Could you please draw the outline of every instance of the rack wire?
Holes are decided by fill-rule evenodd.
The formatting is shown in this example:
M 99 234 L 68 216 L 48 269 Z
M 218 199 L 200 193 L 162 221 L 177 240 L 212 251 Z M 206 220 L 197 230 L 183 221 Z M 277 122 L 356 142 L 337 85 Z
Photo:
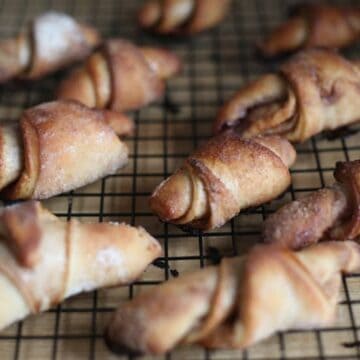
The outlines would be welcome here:
M 285 18 L 287 8 L 296 1 L 275 0 L 267 1 L 234 0 L 232 12 L 222 26 L 189 40 L 162 40 L 143 34 L 137 29 L 134 21 L 135 13 L 141 1 L 98 0 L 1 0 L 0 5 L 0 37 L 12 36 L 33 16 L 49 9 L 64 11 L 95 25 L 106 37 L 125 37 L 142 44 L 152 44 L 170 47 L 183 58 L 185 65 L 183 73 L 168 83 L 166 100 L 162 103 L 150 106 L 134 114 L 136 132 L 127 142 L 131 150 L 130 164 L 116 174 L 83 188 L 47 201 L 45 205 L 63 219 L 79 218 L 83 221 L 99 221 L 120 220 L 143 226 L 162 242 L 165 255 L 149 267 L 142 278 L 131 286 L 104 290 L 78 296 L 41 315 L 32 317 L 5 330 L 0 333 L 0 359 L 94 359 L 113 358 L 102 341 L 102 332 L 111 313 L 122 301 L 132 297 L 142 290 L 183 273 L 218 261 L 220 257 L 242 254 L 260 240 L 260 230 L 263 219 L 282 204 L 332 182 L 332 172 L 336 161 L 360 158 L 360 136 L 355 125 L 351 136 L 338 136 L 334 139 L 321 135 L 297 147 L 298 159 L 292 170 L 293 184 L 284 195 L 269 204 L 244 212 L 222 228 L 206 233 L 188 234 L 171 225 L 160 223 L 149 210 L 147 198 L 158 183 L 170 174 L 195 147 L 210 135 L 211 124 L 219 106 L 244 83 L 264 72 L 276 68 L 277 64 L 263 62 L 254 51 L 254 42 Z M 360 359 L 360 275 L 344 276 L 338 320 L 332 328 L 308 331 L 292 331 L 280 333 L 245 351 L 206 351 L 197 347 L 182 347 L 160 359 L 267 359 Z M 52 99 L 53 91 L 65 72 L 61 72 L 44 80 L 24 86 L 7 85 L 0 89 L 0 118 L 15 121 L 25 108 Z M 344 53 L 350 57 L 360 56 L 360 46 L 355 47 Z

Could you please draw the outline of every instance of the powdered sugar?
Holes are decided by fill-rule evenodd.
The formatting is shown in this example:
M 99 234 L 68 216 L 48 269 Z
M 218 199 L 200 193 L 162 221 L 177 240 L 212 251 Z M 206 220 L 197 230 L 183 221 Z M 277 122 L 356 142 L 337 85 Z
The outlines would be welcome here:
M 99 266 L 103 267 L 110 266 L 123 266 L 124 262 L 124 260 L 122 254 L 117 250 L 112 247 L 107 247 L 99 251 L 96 257 L 96 262 L 97 262 Z

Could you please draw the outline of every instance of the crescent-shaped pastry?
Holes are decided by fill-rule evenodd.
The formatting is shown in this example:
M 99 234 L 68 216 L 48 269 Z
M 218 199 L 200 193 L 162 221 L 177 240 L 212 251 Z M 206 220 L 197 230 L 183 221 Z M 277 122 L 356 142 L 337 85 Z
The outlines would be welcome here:
M 210 349 L 243 349 L 260 341 L 279 331 L 290 329 L 310 329 L 328 326 L 334 322 L 341 283 L 341 273 L 351 273 L 360 270 L 360 249 L 358 244 L 350 241 L 317 244 L 298 252 L 274 245 L 264 245 L 253 248 L 247 256 L 223 259 L 219 266 L 208 267 L 169 281 L 141 293 L 136 297 L 120 306 L 110 321 L 105 334 L 107 343 L 112 351 L 119 353 L 146 354 L 163 354 L 171 350 L 179 344 L 191 344 L 195 343 Z
M 263 232 L 265 242 L 279 244 L 294 249 L 300 249 L 323 239 L 344 240 L 356 240 L 360 234 L 360 160 L 356 160 L 349 162 L 337 162 L 334 174 L 336 182 L 333 186 L 324 188 L 311 193 L 304 197 L 285 205 L 265 220 Z
M 290 185 L 291 179 L 288 168 L 295 160 L 296 155 L 295 151 L 288 141 L 279 137 L 259 137 L 251 139 L 243 139 L 237 134 L 229 132 L 214 137 L 193 153 L 184 163 L 182 167 L 158 186 L 153 193 L 150 199 L 150 208 L 164 221 L 205 230 L 211 229 L 221 226 L 240 212 L 241 209 L 260 205 L 277 197 Z
M 244 137 L 249 137 L 259 134 L 278 134 L 293 142 L 302 142 L 325 130 L 333 130 L 360 120 L 360 109 L 358 102 L 360 91 L 360 66 L 358 61 L 350 61 L 330 50 L 310 49 L 298 53 L 281 66 L 278 73 L 265 75 L 243 87 L 221 108 L 214 124 L 214 133 L 219 132 L 229 127 L 234 128 Z
M 160 34 L 192 35 L 214 27 L 222 21 L 227 14 L 230 8 L 231 0 L 146 0 L 138 15 L 138 22 L 141 28 Z
M 31 201 L 7 207 L 1 211 L 0 216 L 0 330 L 15 322 L 23 319 L 29 315 L 45 311 L 69 297 L 84 291 L 90 291 L 105 287 L 132 283 L 152 261 L 162 253 L 159 243 L 143 229 L 117 223 L 81 223 L 73 219 L 68 222 L 61 221 L 53 214 L 41 206 L 39 202 Z
M 98 46 L 101 40 L 100 36 L 96 30 L 78 22 L 68 15 L 62 13 L 50 11 L 43 14 L 33 19 L 26 29 L 15 38 L 8 39 L 0 41 L 0 83 L 3 83 L 14 78 L 31 79 L 37 79 L 61 69 L 75 62 L 85 59 L 97 45 Z
M 127 163 L 128 157 L 128 148 L 116 135 L 115 131 L 123 134 L 131 131 L 132 123 L 123 115 L 108 111 L 92 110 L 79 103 L 71 101 L 56 101 L 39 105 L 26 110 L 22 115 L 18 126 L 0 126 L 0 198 L 14 200 L 21 199 L 44 199 L 83 186 L 107 175 L 113 174 Z
M 76 100 L 90 107 L 120 111 L 135 110 L 159 99 L 163 96 L 165 88 L 165 80 L 177 73 L 181 67 L 181 61 L 176 55 L 165 49 L 150 47 L 138 47 L 127 41 L 120 39 L 112 39 L 106 41 L 100 49 L 88 58 L 83 66 L 75 70 L 61 83 L 57 93 L 58 99 L 71 99 Z
M 350 7 L 334 6 L 326 4 L 304 4 L 297 7 L 288 21 L 282 24 L 267 36 L 258 46 L 262 54 L 267 57 L 271 57 L 298 50 L 302 48 L 312 48 L 316 47 L 331 48 L 342 48 L 350 45 L 360 40 L 360 7 Z

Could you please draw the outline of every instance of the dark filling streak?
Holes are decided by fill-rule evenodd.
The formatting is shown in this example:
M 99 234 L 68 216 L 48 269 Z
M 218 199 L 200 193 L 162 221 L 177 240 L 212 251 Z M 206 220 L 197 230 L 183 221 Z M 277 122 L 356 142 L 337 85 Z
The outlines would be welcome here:
M 256 104 L 245 109 L 241 109 L 241 110 L 237 119 L 230 124 L 227 122 L 224 123 L 221 128 L 221 132 L 231 128 L 236 128 L 236 132 L 242 133 L 246 131 L 251 125 L 253 123 L 259 120 L 260 119 L 254 120 L 250 120 L 251 114 L 252 112 L 264 107 L 280 102 L 284 102 L 287 98 L 283 98 L 279 99 L 265 100 L 264 101 L 258 104 Z

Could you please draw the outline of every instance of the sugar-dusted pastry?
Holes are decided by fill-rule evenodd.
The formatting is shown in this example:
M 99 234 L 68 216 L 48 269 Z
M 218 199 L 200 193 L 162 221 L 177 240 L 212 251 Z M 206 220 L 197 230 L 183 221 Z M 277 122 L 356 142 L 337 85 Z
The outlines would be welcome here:
M 90 291 L 109 286 L 129 284 L 139 277 L 149 264 L 162 253 L 159 243 L 142 228 L 136 228 L 125 224 L 111 223 L 81 223 L 73 219 L 68 222 L 62 221 L 35 201 L 28 201 L 2 209 L 0 215 L 0 330 L 17 321 L 34 314 L 47 310 L 51 307 L 58 304 L 66 298 L 84 291 Z
M 334 6 L 326 4 L 304 4 L 296 8 L 289 20 L 282 24 L 267 36 L 258 46 L 262 54 L 267 57 L 271 57 L 290 52 L 303 48 L 319 47 L 328 48 L 342 48 L 350 45 L 360 40 L 360 7 L 348 7 Z
M 190 35 L 212 28 L 222 21 L 230 9 L 231 0 L 145 0 L 143 5 L 138 14 L 138 22 L 141 28 L 160 34 L 167 34 Z
M 325 130 L 333 130 L 360 120 L 360 108 L 358 104 L 360 92 L 360 69 L 359 62 L 348 60 L 330 50 L 311 49 L 298 53 L 281 66 L 278 73 L 265 75 L 243 87 L 221 108 L 214 124 L 214 133 L 219 132 L 227 128 L 235 128 L 243 137 L 249 137 L 259 134 L 274 134 L 281 135 L 294 142 L 302 142 Z
M 75 62 L 86 58 L 97 45 L 99 45 L 101 38 L 96 30 L 90 27 L 78 22 L 68 15 L 56 12 L 47 12 L 32 20 L 25 30 L 18 35 L 17 37 L 0 41 L 0 84 L 14 78 L 31 79 L 36 79 L 61 69 Z
M 358 244 L 349 241 L 317 244 L 298 252 L 274 245 L 264 245 L 253 248 L 247 256 L 223 259 L 218 267 L 209 267 L 182 276 L 145 291 L 130 301 L 121 305 L 111 319 L 106 331 L 106 340 L 111 350 L 119 353 L 152 354 L 163 354 L 180 344 L 191 344 L 196 343 L 207 348 L 243 349 L 279 331 L 290 329 L 310 329 L 328 326 L 334 322 L 341 283 L 341 273 L 351 273 L 360 270 L 360 248 Z
M 187 158 L 182 167 L 158 186 L 153 193 L 150 199 L 150 206 L 154 213 L 158 215 L 161 220 L 172 223 L 206 230 L 219 227 L 239 213 L 241 209 L 260 205 L 277 197 L 290 185 L 291 179 L 288 168 L 295 160 L 296 154 L 294 149 L 287 140 L 274 136 L 249 139 L 242 139 L 238 134 L 227 132 L 212 138 Z
M 0 126 L 0 198 L 13 200 L 20 199 L 42 199 L 83 186 L 107 175 L 112 174 L 127 163 L 128 157 L 128 148 L 117 136 L 112 127 L 119 133 L 128 132 L 131 127 L 131 122 L 123 115 L 108 111 L 94 110 L 74 101 L 56 101 L 43 104 L 30 108 L 23 113 L 18 126 Z
M 300 249 L 323 239 L 344 240 L 356 240 L 360 234 L 360 160 L 346 162 L 337 162 L 334 174 L 336 182 L 333 186 L 327 187 L 311 193 L 297 200 L 285 205 L 266 219 L 263 231 L 265 242 L 279 244 L 294 249 Z
M 165 80 L 177 73 L 181 67 L 181 61 L 176 55 L 166 49 L 151 47 L 138 47 L 127 41 L 120 39 L 113 39 L 106 41 L 100 49 L 88 58 L 83 66 L 75 70 L 61 83 L 57 93 L 58 99 L 72 99 L 77 100 L 90 107 L 104 108 L 119 111 L 135 110 L 159 99 L 163 96 L 165 88 Z

